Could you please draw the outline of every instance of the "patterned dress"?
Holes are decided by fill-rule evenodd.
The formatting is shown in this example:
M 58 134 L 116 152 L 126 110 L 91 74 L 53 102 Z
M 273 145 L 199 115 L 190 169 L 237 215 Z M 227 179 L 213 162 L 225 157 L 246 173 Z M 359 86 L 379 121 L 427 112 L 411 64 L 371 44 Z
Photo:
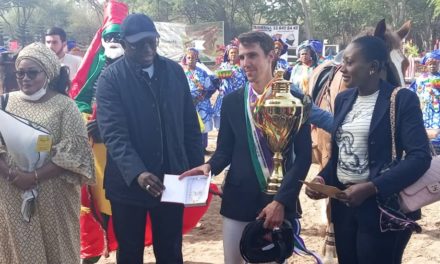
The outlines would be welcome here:
M 189 85 L 192 98 L 197 111 L 204 124 L 205 129 L 204 134 L 212 130 L 212 106 L 210 100 L 211 96 L 215 91 L 215 87 L 213 84 L 211 77 L 207 72 L 197 66 L 193 71 L 187 68 L 184 68 L 185 72 Z
M 21 214 L 22 195 L 23 191 L 14 186 L 0 176 L 0 264 L 24 264 L 35 263 L 42 264 L 69 263 L 76 264 L 80 263 L 80 235 L 79 231 L 80 199 L 80 187 L 82 183 L 92 183 L 94 179 L 93 160 L 84 124 L 78 109 L 73 101 L 66 96 L 58 94 L 42 103 L 35 103 L 23 100 L 18 95 L 16 91 L 10 94 L 6 110 L 14 114 L 39 124 L 49 130 L 53 138 L 52 150 L 46 161 L 51 161 L 58 166 L 64 168 L 64 172 L 56 177 L 41 182 L 38 186 L 38 197 L 36 198 L 35 211 L 29 223 L 25 222 Z M 0 153 L 6 154 L 8 164 L 12 167 L 16 167 L 13 160 L 7 154 L 6 148 L 0 144 Z
M 415 82 L 413 82 L 409 88 L 413 91 L 416 92 L 419 98 L 422 110 L 424 123 L 425 128 L 432 129 L 440 129 L 440 73 L 425 73 L 419 76 Z M 440 150 L 440 136 L 432 140 L 433 145 L 435 146 L 436 150 Z
M 224 97 L 234 91 L 244 87 L 246 81 L 246 77 L 243 69 L 236 65 L 231 64 L 228 62 L 224 62 L 220 65 L 219 70 L 232 70 L 232 74 L 231 77 L 225 79 L 221 79 L 219 90 L 219 93 L 213 108 L 213 112 L 214 124 L 218 130 L 220 126 L 220 115 L 222 102 Z
M 276 64 L 275 69 L 276 70 L 280 69 L 283 70 L 287 70 L 289 66 L 288 62 L 285 59 L 279 58 Z
M 307 93 L 305 89 L 308 89 L 308 80 L 310 77 L 313 71 L 314 67 L 312 67 L 299 63 L 298 63 L 292 67 L 290 78 L 290 82 L 292 83 L 291 88 L 292 89 L 296 90 L 298 92 L 305 94 Z
M 417 79 L 410 87 L 410 89 L 417 93 L 421 104 L 423 115 L 424 123 L 426 128 L 440 129 L 440 74 L 425 73 Z

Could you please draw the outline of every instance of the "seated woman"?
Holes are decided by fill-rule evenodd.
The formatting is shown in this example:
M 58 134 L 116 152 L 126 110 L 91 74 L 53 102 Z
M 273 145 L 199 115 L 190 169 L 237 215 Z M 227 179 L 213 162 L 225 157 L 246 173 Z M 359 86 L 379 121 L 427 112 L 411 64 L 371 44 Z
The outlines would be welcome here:
M 390 115 L 390 97 L 397 84 L 391 84 L 381 80 L 380 75 L 389 72 L 387 47 L 383 40 L 372 36 L 364 36 L 354 40 L 345 50 L 342 68 L 343 80 L 350 88 L 337 96 L 335 102 L 335 114 L 332 135 L 332 149 L 331 158 L 326 166 L 312 182 L 335 186 L 343 190 L 335 199 L 331 199 L 332 220 L 334 224 L 335 238 L 337 254 L 340 264 L 394 264 L 401 263 L 403 252 L 413 232 L 411 228 L 421 216 L 420 210 L 404 215 L 399 213 L 397 200 L 399 192 L 419 179 L 429 167 L 431 158 L 428 139 L 424 127 L 418 97 L 408 89 L 401 89 L 396 96 L 396 139 L 398 163 L 392 165 L 392 145 Z M 384 212 L 379 208 L 385 208 L 401 218 L 393 218 L 393 222 L 385 221 Z M 326 198 L 323 195 L 307 187 L 306 194 L 313 199 Z M 405 151 L 405 158 L 401 158 Z
M 41 43 L 35 43 L 26 47 L 19 53 L 16 63 L 16 76 L 20 90 L 4 95 L 8 100 L 2 100 L 2 115 L 10 114 L 23 119 L 30 123 L 37 124 L 48 132 L 47 141 L 39 138 L 29 143 L 37 146 L 30 149 L 14 149 L 8 137 L 11 133 L 7 126 L 0 126 L 1 135 L 4 140 L 0 145 L 0 227 L 0 254 L 2 263 L 18 264 L 25 263 L 80 263 L 80 235 L 79 231 L 80 203 L 80 192 L 81 184 L 94 182 L 94 165 L 84 123 L 80 113 L 74 102 L 66 95 L 69 84 L 69 76 L 67 68 L 61 66 L 55 54 Z M 25 169 L 23 157 L 27 157 L 37 150 L 42 160 L 38 159 L 38 166 L 28 161 Z M 30 205 L 30 210 L 23 210 L 22 205 Z M 14 136 L 18 138 L 23 131 L 18 130 Z M 32 196 L 25 197 L 25 193 Z

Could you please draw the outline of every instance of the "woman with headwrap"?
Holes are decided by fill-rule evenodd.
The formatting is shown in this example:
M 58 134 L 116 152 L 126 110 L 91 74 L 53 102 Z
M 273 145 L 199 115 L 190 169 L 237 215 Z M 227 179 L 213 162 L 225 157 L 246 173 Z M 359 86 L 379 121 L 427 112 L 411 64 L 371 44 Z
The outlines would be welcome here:
M 215 90 L 211 77 L 206 71 L 196 65 L 199 60 L 199 51 L 193 48 L 188 48 L 181 62 L 183 68 L 189 84 L 190 90 L 197 112 L 202 120 L 204 125 L 203 140 L 204 146 L 206 150 L 208 142 L 208 132 L 212 130 L 213 126 L 212 115 L 212 107 L 210 99 Z
M 245 73 L 239 64 L 240 62 L 238 56 L 238 45 L 231 44 L 226 47 L 224 55 L 223 60 L 217 71 L 218 73 L 226 70 L 230 70 L 232 74 L 225 76 L 220 75 L 222 74 L 217 74 L 220 79 L 219 93 L 213 108 L 213 114 L 214 124 L 217 129 L 221 128 L 220 127 L 220 113 L 222 102 L 224 97 L 234 91 L 242 87 L 244 87 L 246 79 Z
M 431 52 L 426 54 L 420 64 L 426 65 L 428 72 L 424 73 L 420 76 L 411 84 L 410 89 L 417 93 L 420 101 L 423 115 L 424 124 L 433 145 L 437 153 L 440 154 L 440 74 L 439 70 L 440 56 L 440 50 L 434 50 Z
M 299 45 L 297 51 L 298 60 L 296 64 L 291 68 L 290 78 L 289 79 L 292 84 L 295 90 L 305 93 L 308 85 L 308 80 L 313 70 L 318 64 L 318 58 L 311 41 L 306 40 Z
M 2 103 L 3 115 L 8 114 L 26 123 L 35 125 L 48 134 L 28 143 L 37 147 L 30 149 L 14 149 L 7 139 L 12 135 L 5 134 L 6 126 L 0 127 L 3 139 L 0 146 L 0 227 L 0 263 L 16 264 L 27 263 L 76 263 L 80 263 L 80 242 L 79 225 L 80 203 L 80 188 L 82 183 L 92 183 L 94 179 L 94 171 L 93 160 L 83 120 L 79 111 L 74 102 L 66 95 L 69 84 L 69 74 L 67 68 L 61 66 L 55 54 L 41 43 L 34 43 L 27 46 L 20 52 L 16 61 L 16 76 L 20 90 L 7 94 L 7 101 L 3 95 Z M 26 157 L 25 152 L 29 155 L 38 153 L 37 163 L 28 162 L 27 169 L 23 169 L 23 160 L 16 157 Z M 23 131 L 18 129 L 14 138 L 19 138 Z
M 274 52 L 275 56 L 273 62 L 273 71 L 278 70 L 287 70 L 289 66 L 288 61 L 280 57 L 285 54 L 286 54 L 288 50 L 288 46 L 281 38 L 274 36 L 272 38 L 274 41 Z

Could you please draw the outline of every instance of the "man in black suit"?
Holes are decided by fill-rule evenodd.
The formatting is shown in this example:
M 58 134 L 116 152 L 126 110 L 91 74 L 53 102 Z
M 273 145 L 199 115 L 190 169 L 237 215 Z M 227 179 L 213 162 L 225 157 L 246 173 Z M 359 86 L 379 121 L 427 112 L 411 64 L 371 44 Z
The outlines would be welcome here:
M 255 101 L 263 92 L 273 77 L 271 67 L 274 56 L 274 45 L 270 36 L 262 32 L 250 32 L 239 35 L 239 58 L 248 80 L 245 86 L 225 97 L 222 105 L 220 127 L 217 143 L 217 148 L 211 159 L 205 164 L 186 172 L 182 176 L 201 174 L 207 175 L 211 170 L 214 175 L 219 174 L 229 163 L 231 165 L 225 181 L 222 203 L 220 212 L 223 216 L 223 228 L 224 262 L 230 264 L 245 263 L 240 254 L 239 244 L 241 235 L 246 224 L 258 218 L 265 219 L 264 226 L 269 229 L 279 227 L 284 219 L 293 220 L 300 216 L 298 205 L 298 197 L 301 186 L 300 180 L 305 178 L 311 163 L 311 148 L 310 125 L 304 124 L 300 129 L 290 140 L 284 154 L 284 179 L 277 194 L 268 198 L 261 183 L 261 179 L 257 175 L 261 167 L 255 160 L 255 141 L 251 134 L 257 130 L 251 128 L 253 119 L 249 117 L 249 111 Z M 264 138 L 259 137 L 259 141 L 262 148 L 267 150 L 267 143 Z M 266 156 L 266 161 L 271 162 L 272 152 L 262 151 Z
M 182 234 L 183 204 L 160 203 L 160 196 L 164 189 L 163 180 L 164 174 L 179 174 L 192 167 L 202 164 L 204 160 L 202 141 L 198 120 L 184 72 L 177 63 L 156 54 L 159 35 L 151 19 L 142 14 L 133 14 L 126 17 L 122 24 L 122 33 L 125 56 L 112 64 L 99 76 L 97 92 L 97 111 L 98 125 L 108 152 L 104 183 L 106 198 L 110 200 L 115 233 L 119 246 L 117 260 L 118 264 L 143 264 L 146 217 L 149 212 L 152 227 L 154 251 L 157 263 L 168 264 L 183 263 L 182 252 Z

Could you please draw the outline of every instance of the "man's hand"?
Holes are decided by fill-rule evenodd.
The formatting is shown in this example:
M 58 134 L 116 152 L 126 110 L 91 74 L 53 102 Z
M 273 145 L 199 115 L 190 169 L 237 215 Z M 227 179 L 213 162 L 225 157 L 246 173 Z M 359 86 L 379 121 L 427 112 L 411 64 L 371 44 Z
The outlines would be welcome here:
M 209 176 L 210 170 L 211 172 L 211 168 L 210 164 L 206 163 L 199 166 L 189 170 L 183 173 L 179 176 L 179 180 L 180 180 L 188 176 L 202 175 Z
M 426 129 L 427 133 L 429 139 L 434 139 L 438 137 L 440 133 L 440 129 Z
M 319 192 L 315 191 L 309 187 L 307 185 L 305 191 L 305 192 L 308 197 L 312 199 L 317 200 L 325 198 L 328 198 L 328 196 Z M 320 184 L 325 184 L 325 183 L 324 179 L 320 176 L 317 176 L 310 182 Z
M 376 189 L 375 185 L 371 182 L 368 182 L 364 183 L 354 184 L 346 189 L 340 194 L 337 195 L 338 200 L 339 200 L 347 205 L 347 206 L 352 207 L 356 207 L 360 205 L 368 198 L 376 194 Z
M 263 226 L 264 228 L 269 229 L 273 229 L 282 225 L 284 218 L 284 205 L 280 203 L 277 201 L 273 201 L 267 205 L 260 213 L 257 218 L 258 219 L 265 219 Z
M 95 120 L 89 121 L 86 126 L 89 137 L 91 137 L 92 138 L 94 143 L 103 143 L 102 136 L 101 138 L 100 132 L 96 119 Z
M 156 197 L 160 196 L 165 189 L 165 187 L 158 177 L 153 174 L 149 172 L 143 172 L 138 176 L 137 180 L 142 189 L 144 189 L 153 196 Z

